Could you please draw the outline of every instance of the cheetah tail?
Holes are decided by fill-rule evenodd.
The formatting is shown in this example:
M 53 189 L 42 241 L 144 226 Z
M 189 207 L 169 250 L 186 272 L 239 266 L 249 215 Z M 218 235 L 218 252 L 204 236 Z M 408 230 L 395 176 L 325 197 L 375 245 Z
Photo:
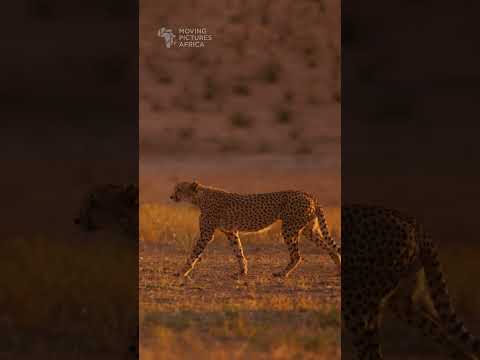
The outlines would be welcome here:
M 324 240 L 328 245 L 329 247 L 334 249 L 336 253 L 340 255 L 341 254 L 341 250 L 340 248 L 332 237 L 331 236 L 328 227 L 324 214 L 323 208 L 321 206 L 317 205 L 316 206 L 316 214 L 319 224 L 321 233 Z
M 457 341 L 467 353 L 472 354 L 480 358 L 480 340 L 469 332 L 462 321 L 458 317 L 454 309 L 449 296 L 445 281 L 438 258 L 438 252 L 431 238 L 423 230 L 419 230 L 420 248 L 420 254 L 433 303 L 436 309 L 441 321 L 445 326 L 449 336 Z

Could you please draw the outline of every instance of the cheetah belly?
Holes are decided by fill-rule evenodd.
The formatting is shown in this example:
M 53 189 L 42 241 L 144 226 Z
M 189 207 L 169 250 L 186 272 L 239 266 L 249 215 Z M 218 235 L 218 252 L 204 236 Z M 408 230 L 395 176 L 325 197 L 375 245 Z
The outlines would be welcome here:
M 251 216 L 245 216 L 246 214 L 242 213 L 240 214 L 236 212 L 226 212 L 220 222 L 220 229 L 228 231 L 236 231 L 244 233 L 263 232 L 268 230 L 278 219 L 274 216 L 268 216 L 252 213 Z
M 265 227 L 258 229 L 240 229 L 238 230 L 239 232 L 248 234 L 249 233 L 256 233 L 258 234 L 266 232 L 270 230 L 273 226 L 276 221 L 275 220 L 272 224 L 268 225 Z

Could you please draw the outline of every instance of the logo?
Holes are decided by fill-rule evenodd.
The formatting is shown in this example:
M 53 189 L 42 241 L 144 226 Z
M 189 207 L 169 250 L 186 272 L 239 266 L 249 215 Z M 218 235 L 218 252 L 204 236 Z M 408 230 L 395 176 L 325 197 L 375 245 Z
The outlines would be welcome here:
M 163 38 L 165 42 L 165 45 L 167 48 L 171 48 L 174 43 L 174 39 L 176 36 L 171 29 L 167 29 L 164 27 L 162 27 L 158 32 L 158 36 Z
M 165 27 L 161 27 L 157 34 L 158 36 L 163 38 L 165 43 L 166 48 L 200 48 L 205 47 L 207 43 L 213 39 L 213 35 L 209 34 L 205 27 L 179 27 L 175 33 L 172 29 L 168 29 Z

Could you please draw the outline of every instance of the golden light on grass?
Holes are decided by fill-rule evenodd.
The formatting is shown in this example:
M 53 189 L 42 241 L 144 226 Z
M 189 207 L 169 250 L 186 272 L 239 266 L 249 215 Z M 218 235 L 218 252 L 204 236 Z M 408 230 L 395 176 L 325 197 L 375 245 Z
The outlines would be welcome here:
M 222 233 L 215 233 L 216 238 L 207 248 L 202 260 L 195 269 L 191 281 L 180 281 L 171 275 L 182 264 L 193 245 L 198 233 L 198 210 L 188 206 L 173 206 L 148 203 L 140 207 L 140 230 L 142 238 L 140 266 L 140 298 L 141 358 L 156 359 L 162 353 L 161 359 L 193 358 L 206 359 L 315 359 L 340 359 L 340 320 L 339 305 L 340 285 L 338 275 L 328 256 L 304 239 L 301 248 L 305 260 L 291 278 L 281 282 L 272 278 L 270 273 L 288 262 L 288 252 L 282 240 L 277 223 L 268 231 L 257 234 L 246 234 L 241 237 L 249 263 L 250 272 L 246 280 L 235 280 L 230 277 L 236 270 L 235 259 Z M 335 208 L 328 208 L 325 212 L 334 236 L 340 233 L 340 211 Z

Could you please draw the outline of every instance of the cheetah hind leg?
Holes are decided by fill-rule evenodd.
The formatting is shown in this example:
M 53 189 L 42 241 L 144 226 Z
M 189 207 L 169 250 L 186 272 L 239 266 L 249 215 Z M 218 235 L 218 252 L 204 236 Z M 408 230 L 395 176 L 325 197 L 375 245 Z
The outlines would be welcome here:
M 428 236 L 420 231 L 418 237 L 424 236 L 421 248 L 421 255 L 424 268 L 425 277 L 434 307 L 443 326 L 446 330 L 451 338 L 467 353 L 475 359 L 480 359 L 480 339 L 470 333 L 466 328 L 462 320 L 460 320 L 454 309 L 448 292 L 443 274 L 440 268 L 440 264 L 436 247 Z
M 341 272 L 341 260 L 340 249 L 334 241 L 333 243 L 333 238 L 331 244 L 327 243 L 322 236 L 319 228 L 318 221 L 315 219 L 307 225 L 303 232 L 306 238 L 328 253 L 328 254 L 337 267 Z
M 470 356 L 465 355 L 461 349 L 457 345 L 445 332 L 445 330 L 440 326 L 438 317 L 421 307 L 415 305 L 411 299 L 402 298 L 404 299 L 397 298 L 389 302 L 389 307 L 391 310 L 398 318 L 420 330 L 425 337 L 430 337 L 437 343 L 445 348 L 449 351 L 449 358 L 454 359 L 467 359 L 472 360 L 477 359 Z
M 291 272 L 298 266 L 301 261 L 301 257 L 299 253 L 299 231 L 293 231 L 283 228 L 282 233 L 284 240 L 289 250 L 290 260 L 284 270 L 277 272 L 273 273 L 273 277 L 280 277 L 284 278 L 288 277 Z
M 234 278 L 239 277 L 246 276 L 248 271 L 248 267 L 247 260 L 244 255 L 243 248 L 239 237 L 238 232 L 224 232 L 227 238 L 235 256 L 238 262 L 239 268 L 239 273 L 234 274 Z

